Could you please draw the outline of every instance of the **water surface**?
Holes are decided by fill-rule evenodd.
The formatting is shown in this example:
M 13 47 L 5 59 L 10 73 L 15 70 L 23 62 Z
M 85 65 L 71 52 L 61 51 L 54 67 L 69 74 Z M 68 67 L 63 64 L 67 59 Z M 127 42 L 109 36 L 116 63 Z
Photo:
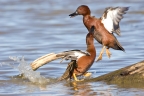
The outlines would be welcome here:
M 101 2 L 98 0 L 85 0 L 81 1 L 75 0 L 68 1 L 58 0 L 0 0 L 0 51 L 1 55 L 0 62 L 14 63 L 15 67 L 19 65 L 13 61 L 9 59 L 9 56 L 24 56 L 26 61 L 29 63 L 41 56 L 52 52 L 56 52 L 55 53 L 68 50 L 75 49 L 86 50 L 85 38 L 87 31 L 82 22 L 82 16 L 78 16 L 74 18 L 69 18 L 69 14 L 75 11 L 78 6 L 84 4 L 88 5 L 92 11 L 92 15 L 99 17 L 101 16 L 105 8 L 111 6 L 129 6 L 130 9 L 126 15 L 125 15 L 120 24 L 121 30 L 121 37 L 116 36 L 119 41 L 122 45 L 125 48 L 126 52 L 118 51 L 110 49 L 112 56 L 109 60 L 105 53 L 103 56 L 103 61 L 95 62 L 89 71 L 93 73 L 93 78 L 110 72 L 118 69 L 135 63 L 144 60 L 144 36 L 143 32 L 144 28 L 144 0 L 104 0 Z M 52 81 L 61 76 L 65 70 L 68 62 L 65 62 L 59 65 L 59 60 L 50 63 L 44 66 L 37 70 L 43 76 L 51 80 L 52 83 L 42 86 L 33 83 L 27 80 L 20 78 L 15 78 L 14 76 L 19 74 L 19 70 L 9 67 L 11 66 L 4 66 L 0 67 L 0 95 L 5 96 L 17 96 L 21 95 L 34 96 L 64 96 L 68 95 L 75 96 L 137 96 L 143 96 L 144 90 L 142 89 L 128 89 L 120 88 L 115 85 L 108 85 L 103 82 L 92 82 L 80 84 L 76 84 L 69 82 L 57 82 L 53 83 Z M 95 41 L 95 46 L 97 50 L 97 56 L 102 48 L 102 46 Z

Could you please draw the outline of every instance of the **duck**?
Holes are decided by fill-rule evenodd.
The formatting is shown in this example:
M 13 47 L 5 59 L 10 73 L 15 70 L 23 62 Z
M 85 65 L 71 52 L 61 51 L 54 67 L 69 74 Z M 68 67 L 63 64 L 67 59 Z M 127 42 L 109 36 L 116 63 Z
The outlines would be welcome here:
M 125 50 L 122 46 L 118 41 L 114 34 L 115 33 L 119 36 L 121 35 L 119 23 L 123 17 L 124 13 L 125 15 L 127 10 L 128 12 L 129 8 L 130 7 L 110 7 L 106 8 L 103 14 L 100 18 L 96 18 L 95 16 L 91 16 L 91 12 L 88 6 L 86 5 L 80 5 L 76 10 L 76 11 L 68 16 L 72 17 L 76 17 L 74 16 L 82 15 L 83 17 L 83 22 L 84 24 L 87 29 L 87 30 L 91 30 L 90 29 L 93 25 L 95 30 L 94 33 L 94 37 L 98 43 L 102 44 L 102 48 L 98 57 L 96 61 L 102 60 L 102 56 L 104 52 L 104 50 L 106 50 L 106 54 L 108 57 L 109 59 L 111 56 L 111 51 L 110 53 L 109 48 L 112 48 L 116 50 L 120 50 L 124 52 L 125 52 Z
M 89 32 L 86 36 L 86 43 L 87 47 L 86 51 L 78 50 L 71 50 L 62 52 L 57 54 L 56 56 L 59 57 L 63 57 L 64 60 L 71 60 L 71 61 L 68 65 L 65 72 L 64 73 L 58 80 L 60 81 L 66 79 L 72 79 L 72 78 L 76 81 L 83 81 L 81 80 L 80 80 L 76 77 L 81 76 L 82 76 L 82 75 L 86 77 L 90 76 L 92 74 L 86 71 L 90 70 L 89 69 L 93 64 L 96 57 L 96 50 L 94 44 L 94 35 L 93 37 L 94 30 L 94 26 L 92 26 L 91 30 Z

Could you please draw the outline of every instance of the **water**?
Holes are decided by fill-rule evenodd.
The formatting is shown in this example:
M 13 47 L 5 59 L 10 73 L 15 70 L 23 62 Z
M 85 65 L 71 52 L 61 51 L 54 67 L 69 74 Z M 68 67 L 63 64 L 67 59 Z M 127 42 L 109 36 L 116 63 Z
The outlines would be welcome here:
M 120 24 L 121 30 L 121 36 L 117 38 L 124 48 L 125 48 L 126 52 L 118 51 L 110 49 L 112 56 L 109 60 L 105 53 L 103 56 L 103 61 L 95 62 L 89 71 L 93 73 L 93 77 L 99 76 L 121 68 L 135 63 L 144 60 L 144 36 L 143 32 L 144 28 L 144 0 L 104 0 L 101 2 L 98 0 L 85 0 L 81 1 L 75 0 L 70 1 L 54 0 L 0 0 L 0 51 L 1 55 L 0 62 L 13 63 L 14 66 L 18 66 L 19 63 L 17 63 L 9 59 L 9 56 L 16 56 L 25 57 L 26 64 L 29 64 L 36 59 L 46 54 L 50 53 L 55 52 L 55 53 L 68 50 L 75 49 L 86 50 L 85 37 L 87 33 L 86 29 L 82 23 L 82 16 L 78 16 L 70 19 L 68 15 L 75 11 L 78 6 L 82 4 L 85 4 L 89 6 L 94 16 L 99 17 L 101 16 L 103 12 L 105 7 L 112 6 L 130 6 L 130 9 L 126 15 L 125 15 Z M 96 96 L 94 95 L 101 96 L 137 96 L 135 95 L 143 96 L 144 90 L 142 89 L 130 89 L 120 88 L 115 85 L 108 85 L 103 82 L 92 82 L 76 84 L 68 82 L 55 82 L 56 78 L 61 76 L 65 70 L 68 62 L 67 61 L 59 64 L 60 60 L 57 60 L 43 66 L 37 70 L 41 75 L 40 75 L 51 81 L 44 85 L 35 84 L 27 79 L 24 79 L 16 77 L 19 73 L 18 69 L 8 66 L 4 66 L 0 67 L 0 96 L 17 96 L 21 95 L 34 96 L 63 96 L 67 95 L 84 96 Z M 102 48 L 102 46 L 95 41 L 95 46 L 97 50 L 97 56 Z

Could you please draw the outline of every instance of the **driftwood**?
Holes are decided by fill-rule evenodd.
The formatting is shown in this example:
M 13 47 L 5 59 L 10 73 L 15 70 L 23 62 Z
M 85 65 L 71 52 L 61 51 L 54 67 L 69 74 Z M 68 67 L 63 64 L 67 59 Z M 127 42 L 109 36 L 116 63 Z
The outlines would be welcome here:
M 82 81 L 84 82 L 92 82 L 103 81 L 109 84 L 115 84 L 121 87 L 130 88 L 144 88 L 144 60 L 142 61 L 137 63 L 126 67 L 112 72 L 98 77 L 87 80 Z M 35 70 L 44 65 L 54 60 L 61 58 L 64 58 L 62 57 L 56 57 L 56 54 L 55 53 L 51 53 L 46 55 L 45 55 L 37 59 L 33 62 L 31 64 L 32 69 Z
M 126 67 L 112 72 L 98 77 L 88 80 L 89 81 L 97 82 L 98 81 L 103 81 L 109 84 L 115 84 L 121 87 L 128 88 L 144 88 L 144 60 L 142 61 L 137 63 Z
M 34 71 L 38 69 L 40 67 L 52 61 L 63 57 L 58 56 L 60 57 L 56 57 L 57 54 L 53 53 L 49 53 L 51 54 L 47 54 L 35 60 L 31 63 L 31 66 Z

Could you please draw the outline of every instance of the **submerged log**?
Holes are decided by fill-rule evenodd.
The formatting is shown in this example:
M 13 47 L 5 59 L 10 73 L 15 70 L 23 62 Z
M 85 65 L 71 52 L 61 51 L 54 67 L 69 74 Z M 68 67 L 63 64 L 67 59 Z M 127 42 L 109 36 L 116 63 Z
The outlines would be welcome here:
M 144 60 L 142 61 L 137 63 L 115 71 L 109 73 L 98 77 L 94 78 L 84 81 L 85 82 L 92 82 L 103 81 L 107 83 L 108 84 L 115 84 L 121 87 L 128 88 L 144 88 Z M 62 57 L 56 57 L 56 54 L 55 53 L 51 53 L 46 55 L 45 55 L 37 59 L 31 63 L 31 66 L 33 70 L 37 70 L 40 67 L 54 60 L 61 58 L 64 58 Z
M 108 84 L 115 84 L 121 87 L 126 88 L 144 88 L 144 60 L 142 61 L 137 63 L 126 67 L 124 68 L 122 68 L 113 72 L 111 72 L 107 74 L 101 76 L 88 80 L 89 81 L 93 81 L 95 82 L 99 81 L 103 81 L 107 83 Z

